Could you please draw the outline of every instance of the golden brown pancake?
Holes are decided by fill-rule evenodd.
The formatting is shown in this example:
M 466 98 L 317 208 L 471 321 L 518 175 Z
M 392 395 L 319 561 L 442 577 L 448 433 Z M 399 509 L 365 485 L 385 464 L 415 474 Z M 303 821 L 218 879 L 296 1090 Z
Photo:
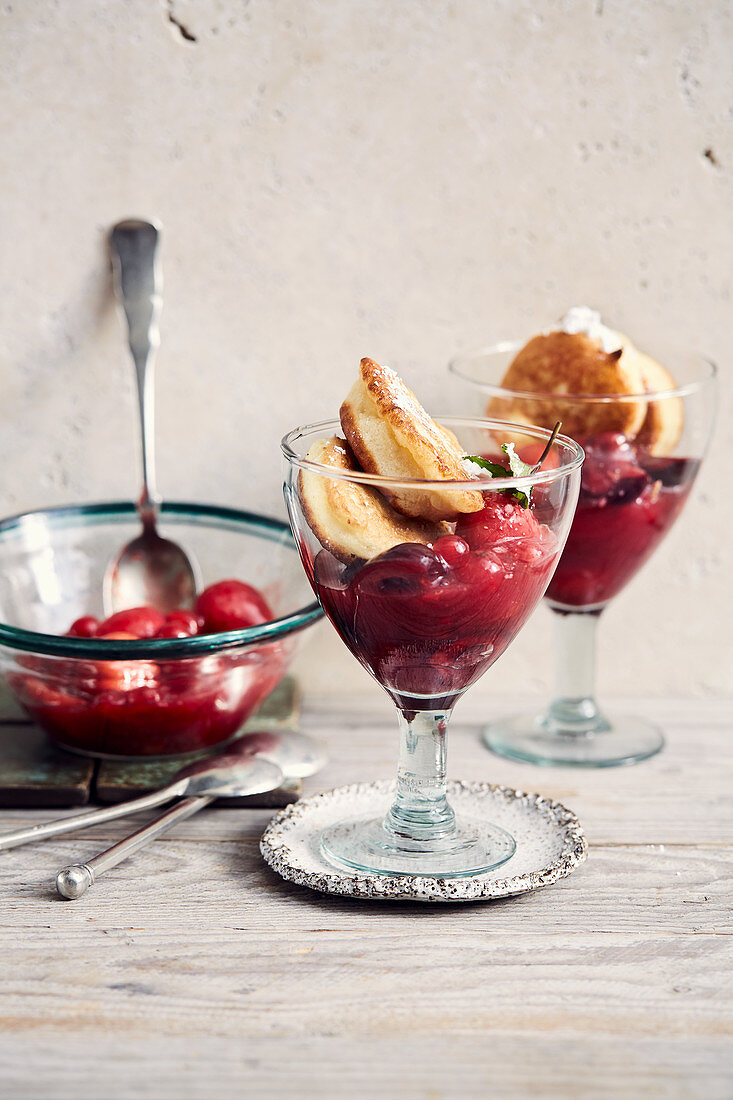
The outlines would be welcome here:
M 644 393 L 644 386 L 640 366 L 636 355 L 627 355 L 625 347 L 609 352 L 604 351 L 599 342 L 582 333 L 569 333 L 559 330 L 533 337 L 515 356 L 500 384 L 507 389 L 552 395 L 551 397 L 519 399 L 504 398 L 492 401 L 488 408 L 489 415 L 530 422 L 551 430 L 556 420 L 561 420 L 563 433 L 580 439 L 606 431 L 618 431 L 632 439 L 639 430 L 646 415 L 647 403 L 642 400 L 623 402 L 582 402 L 563 399 L 563 394 L 576 395 L 630 395 Z
M 636 436 L 636 441 L 646 447 L 651 454 L 662 456 L 671 454 L 681 438 L 684 422 L 683 400 L 677 396 L 647 401 L 645 418 Z M 623 342 L 625 356 L 634 355 L 637 359 L 645 392 L 650 393 L 660 393 L 676 389 L 675 380 L 665 367 L 633 346 L 626 336 L 619 334 Z
M 430 417 L 412 392 L 390 368 L 381 366 L 371 359 L 363 358 L 360 365 L 360 376 L 341 407 L 340 416 L 342 429 L 360 466 L 366 471 L 388 477 L 467 481 L 472 477 L 464 465 L 464 453 L 454 435 Z M 379 488 L 396 510 L 407 516 L 437 521 L 455 519 L 458 514 L 479 511 L 485 503 L 479 490 L 413 490 Z
M 450 530 L 446 524 L 424 522 L 406 518 L 394 509 L 377 489 L 354 482 L 329 477 L 303 468 L 299 475 L 298 487 L 301 504 L 306 521 L 321 544 L 342 562 L 349 563 L 356 559 L 369 559 L 401 543 L 431 543 Z M 317 440 L 309 450 L 307 458 L 320 464 L 344 471 L 356 471 L 359 467 L 346 441 L 335 436 L 330 439 Z

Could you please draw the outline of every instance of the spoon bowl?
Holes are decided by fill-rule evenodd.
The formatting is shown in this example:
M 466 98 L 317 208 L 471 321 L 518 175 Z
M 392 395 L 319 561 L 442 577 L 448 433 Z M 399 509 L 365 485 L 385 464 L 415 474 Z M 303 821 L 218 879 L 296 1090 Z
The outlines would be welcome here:
M 275 789 L 280 786 L 285 777 L 283 771 L 273 760 L 257 755 L 240 752 L 234 752 L 195 762 L 178 773 L 177 785 L 180 784 L 180 795 L 187 797 L 239 797 L 261 793 Z
M 320 771 L 328 761 L 328 756 L 325 748 L 321 742 L 305 734 L 290 730 L 279 730 L 275 731 L 254 731 L 241 736 L 236 743 L 236 751 L 255 754 L 264 758 L 271 760 L 279 766 L 285 778 L 306 778 Z
M 163 613 L 193 606 L 200 583 L 194 563 L 178 544 L 159 535 L 153 523 L 125 546 L 107 568 L 103 583 L 103 604 L 106 614 L 141 606 L 152 606 Z

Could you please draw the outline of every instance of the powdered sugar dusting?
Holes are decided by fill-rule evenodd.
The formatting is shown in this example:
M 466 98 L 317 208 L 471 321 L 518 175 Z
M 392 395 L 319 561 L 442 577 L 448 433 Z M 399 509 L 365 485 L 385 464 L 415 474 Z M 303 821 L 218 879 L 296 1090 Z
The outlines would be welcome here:
M 435 429 L 435 423 L 415 396 L 395 371 L 387 366 L 373 364 L 372 373 L 375 378 L 379 377 L 384 392 L 388 394 L 389 400 L 393 407 L 407 413 L 412 419 L 417 420 L 426 431 L 432 434 Z
M 380 400 L 385 400 L 393 411 L 401 414 L 401 419 L 409 421 L 423 438 L 431 444 L 437 454 L 441 454 L 453 465 L 452 477 L 458 479 L 463 473 L 469 480 L 476 480 L 479 476 L 475 466 L 466 460 L 462 451 L 450 434 L 429 415 L 417 398 L 396 372 L 387 366 L 369 360 L 369 387 L 379 390 Z
M 600 313 L 586 306 L 578 306 L 570 309 L 561 320 L 560 324 L 563 331 L 570 334 L 582 333 L 599 343 L 604 352 L 610 353 L 619 349 L 622 345 L 617 333 L 610 329 L 602 322 Z

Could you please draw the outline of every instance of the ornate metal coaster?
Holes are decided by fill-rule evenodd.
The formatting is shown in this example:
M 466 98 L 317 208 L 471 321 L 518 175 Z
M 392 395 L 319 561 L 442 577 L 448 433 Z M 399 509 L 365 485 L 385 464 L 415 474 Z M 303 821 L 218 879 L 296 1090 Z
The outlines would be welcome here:
M 516 840 L 515 854 L 494 872 L 463 878 L 444 879 L 424 876 L 390 876 L 338 870 L 326 861 L 320 850 L 321 830 L 343 819 L 385 813 L 395 784 L 388 781 L 354 784 L 312 796 L 277 813 L 262 836 L 260 848 L 265 861 L 286 880 L 318 891 L 367 899 L 412 900 L 426 902 L 474 901 L 515 895 L 549 885 L 568 875 L 587 858 L 587 845 L 580 825 L 574 814 L 563 805 L 542 796 L 484 783 L 449 782 L 448 795 L 456 814 L 465 819 L 490 821 L 506 829 Z

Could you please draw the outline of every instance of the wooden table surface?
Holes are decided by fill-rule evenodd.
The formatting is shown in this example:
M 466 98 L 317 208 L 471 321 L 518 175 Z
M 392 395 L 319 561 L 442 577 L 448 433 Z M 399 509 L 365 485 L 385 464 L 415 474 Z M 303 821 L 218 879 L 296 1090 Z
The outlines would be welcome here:
M 185 1098 L 351 1096 L 436 1100 L 445 1097 L 682 1097 L 729 1100 L 733 1095 L 733 948 L 731 910 L 733 855 L 733 753 L 729 702 L 665 700 L 635 704 L 635 710 L 660 719 L 669 738 L 664 754 L 635 767 L 587 772 L 513 764 L 490 755 L 478 741 L 482 712 L 467 697 L 457 709 L 449 736 L 449 773 L 455 778 L 488 779 L 559 798 L 578 813 L 590 843 L 589 861 L 569 878 L 541 891 L 492 903 L 429 906 L 349 901 L 285 884 L 261 862 L 257 841 L 272 811 L 210 809 L 102 878 L 84 899 L 60 901 L 52 888 L 56 870 L 69 862 L 84 860 L 131 830 L 124 820 L 0 855 L 0 1096 L 10 1098 Z M 351 718 L 338 706 L 305 698 L 302 728 L 328 740 L 333 759 L 327 770 L 305 783 L 306 792 L 393 774 L 397 757 L 394 721 L 387 700 L 362 703 Z M 49 811 L 0 811 L 0 830 L 48 818 Z

